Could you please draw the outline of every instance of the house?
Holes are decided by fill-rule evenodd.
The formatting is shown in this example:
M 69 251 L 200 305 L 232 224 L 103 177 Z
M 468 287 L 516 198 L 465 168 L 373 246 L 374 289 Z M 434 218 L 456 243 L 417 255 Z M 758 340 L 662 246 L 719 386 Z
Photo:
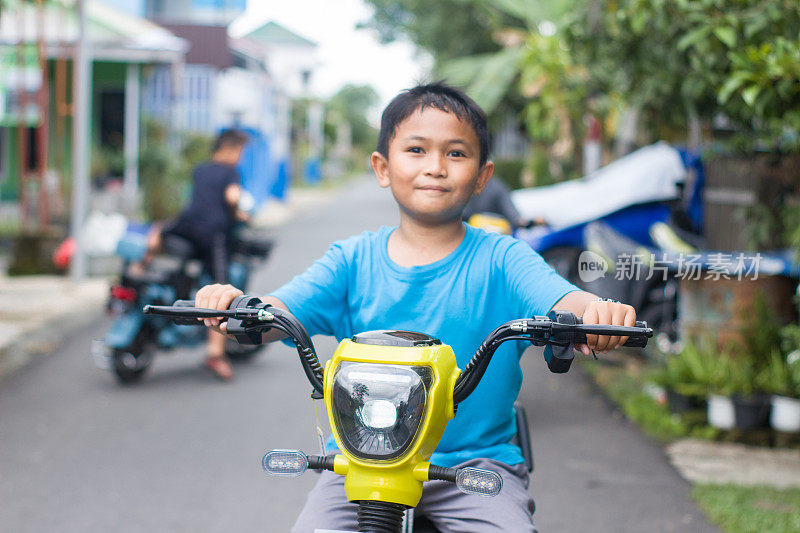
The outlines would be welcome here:
M 237 25 L 233 19 L 246 17 L 244 0 L 137 0 L 106 0 L 107 2 L 124 3 L 128 9 L 139 9 L 142 14 L 190 43 L 181 72 L 177 78 L 165 67 L 154 69 L 146 81 L 143 110 L 146 115 L 172 118 L 173 129 L 182 131 L 212 134 L 226 128 L 240 128 L 250 133 L 251 141 L 244 151 L 240 168 L 244 188 L 252 194 L 259 205 L 269 197 L 283 199 L 288 190 L 292 149 L 291 118 L 292 99 L 310 96 L 309 88 L 317 63 L 316 44 L 273 22 L 266 23 L 244 34 L 232 34 L 230 28 Z M 321 106 L 317 105 L 315 111 L 319 119 L 313 122 L 311 147 L 318 146 L 316 158 L 321 154 L 322 118 Z M 180 93 L 174 102 L 169 95 Z M 176 87 L 175 80 L 180 80 L 181 87 Z
M 0 65 L 0 200 L 17 202 L 22 225 L 48 226 L 51 211 L 63 210 L 64 183 L 71 174 L 72 134 L 72 54 L 78 34 L 78 17 L 72 2 L 54 2 L 39 5 L 31 3 L 15 3 L 0 14 L 0 54 L 4 59 Z M 161 65 L 168 70 L 178 69 L 183 62 L 188 43 L 167 30 L 147 20 L 114 9 L 100 2 L 87 1 L 85 5 L 91 54 L 91 136 L 93 149 L 106 145 L 121 150 L 125 156 L 125 184 L 134 190 L 137 184 L 142 74 L 148 67 Z
M 320 179 L 320 174 L 323 139 L 323 107 L 311 90 L 314 71 L 319 64 L 316 43 L 297 34 L 275 22 L 267 22 L 255 28 L 239 34 L 235 42 L 245 44 L 263 60 L 268 70 L 279 85 L 276 95 L 276 108 L 278 116 L 278 123 L 276 129 L 276 153 L 288 163 L 290 159 L 291 127 L 291 100 L 303 98 L 309 100 L 308 119 L 305 134 L 307 153 L 300 155 L 304 165 L 303 174 L 306 180 L 313 183 Z
M 251 140 L 245 148 L 239 168 L 244 189 L 248 191 L 259 205 L 271 196 L 284 197 L 288 180 L 282 178 L 282 173 L 289 170 L 276 152 L 276 128 L 278 123 L 276 101 L 276 87 L 262 60 L 244 43 L 238 43 L 228 37 L 227 26 L 164 23 L 164 27 L 190 44 L 178 77 L 173 76 L 173 70 L 165 66 L 153 69 L 145 82 L 145 98 L 143 102 L 143 113 L 147 116 L 171 119 L 172 128 L 178 131 L 213 135 L 224 129 L 235 128 L 247 131 Z

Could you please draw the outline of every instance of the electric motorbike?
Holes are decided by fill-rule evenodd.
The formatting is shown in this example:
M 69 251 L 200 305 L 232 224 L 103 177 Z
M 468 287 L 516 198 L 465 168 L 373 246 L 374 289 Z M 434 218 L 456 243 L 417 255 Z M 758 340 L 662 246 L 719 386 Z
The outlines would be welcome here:
M 190 298 L 198 288 L 211 281 L 196 254 L 195 248 L 189 241 L 175 235 L 165 234 L 162 238 L 161 250 L 144 266 L 141 261 L 146 252 L 146 239 L 143 234 L 132 232 L 121 239 L 117 246 L 117 252 L 124 260 L 120 282 L 111 287 L 107 310 L 114 320 L 104 339 L 93 344 L 92 354 L 98 367 L 111 369 L 120 383 L 131 383 L 139 381 L 151 365 L 155 351 L 170 350 L 179 347 L 192 347 L 202 345 L 206 340 L 206 332 L 201 328 L 176 324 L 166 318 L 142 313 L 144 305 L 165 305 L 182 298 Z M 232 236 L 229 245 L 229 279 L 238 286 L 247 287 L 250 272 L 255 263 L 267 259 L 273 241 L 246 236 L 240 231 Z M 253 357 L 263 346 L 246 346 L 227 339 L 225 351 L 228 358 L 242 360 Z
M 574 346 L 585 343 L 587 334 L 627 336 L 626 346 L 644 347 L 654 332 L 642 321 L 631 327 L 585 324 L 572 313 L 553 311 L 548 315 L 513 320 L 499 326 L 486 338 L 463 370 L 458 369 L 453 349 L 440 340 L 423 333 L 394 330 L 367 331 L 343 340 L 324 367 L 320 363 L 313 344 L 303 326 L 289 313 L 270 306 L 251 296 L 239 296 L 225 311 L 194 308 L 192 301 L 179 301 L 173 306 L 146 306 L 144 314 L 171 317 L 180 324 L 197 324 L 197 318 L 219 317 L 227 319 L 227 334 L 243 344 L 261 344 L 263 332 L 275 329 L 287 334 L 296 347 L 303 369 L 312 389 L 311 398 L 324 399 L 330 423 L 339 452 L 334 455 L 308 455 L 302 451 L 279 449 L 266 452 L 261 464 L 268 473 L 281 476 L 297 476 L 308 470 L 328 470 L 345 477 L 344 485 L 347 498 L 358 505 L 357 519 L 359 532 L 398 533 L 413 526 L 406 513 L 420 502 L 424 481 L 439 480 L 454 483 L 462 492 L 487 497 L 496 496 L 502 490 L 503 478 L 494 471 L 474 468 L 448 468 L 431 464 L 429 460 L 457 408 L 475 389 L 484 375 L 497 348 L 506 341 L 525 341 L 544 348 L 544 357 L 549 369 L 556 373 L 567 373 L 574 358 Z

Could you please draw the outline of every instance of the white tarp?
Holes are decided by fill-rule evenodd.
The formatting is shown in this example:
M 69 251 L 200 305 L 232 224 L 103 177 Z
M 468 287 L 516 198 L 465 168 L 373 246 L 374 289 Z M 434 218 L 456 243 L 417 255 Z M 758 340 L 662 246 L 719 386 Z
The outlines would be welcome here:
M 685 180 L 686 172 L 678 151 L 666 143 L 660 142 L 640 149 L 582 178 L 554 185 L 517 190 L 512 193 L 512 200 L 524 219 L 542 218 L 555 230 L 595 220 L 625 207 L 638 204 L 677 198 L 679 194 L 677 184 Z

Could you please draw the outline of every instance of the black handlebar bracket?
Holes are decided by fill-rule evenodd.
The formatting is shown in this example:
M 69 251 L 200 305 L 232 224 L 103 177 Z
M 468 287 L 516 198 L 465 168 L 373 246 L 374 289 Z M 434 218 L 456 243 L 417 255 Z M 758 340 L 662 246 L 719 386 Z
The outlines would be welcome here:
M 262 334 L 263 328 L 254 328 L 254 321 L 251 319 L 229 318 L 227 321 L 227 333 L 234 338 L 239 344 L 248 345 L 257 345 L 262 343 Z M 229 307 L 231 309 L 266 307 L 260 299 L 256 297 L 243 295 L 236 298 Z
M 545 346 L 544 353 L 544 357 L 549 370 L 554 373 L 564 373 L 568 372 L 574 359 L 573 332 L 566 328 L 558 328 L 561 324 L 571 326 L 577 324 L 577 318 L 572 312 L 552 311 L 548 314 L 548 318 L 554 322 L 549 341 Z

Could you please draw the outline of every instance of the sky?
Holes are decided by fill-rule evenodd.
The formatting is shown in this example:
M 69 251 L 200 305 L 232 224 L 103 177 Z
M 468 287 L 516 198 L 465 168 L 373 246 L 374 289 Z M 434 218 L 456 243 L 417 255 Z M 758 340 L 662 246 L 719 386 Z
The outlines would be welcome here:
M 373 86 L 380 96 L 380 109 L 401 90 L 410 87 L 423 78 L 431 62 L 429 58 L 416 52 L 414 46 L 408 42 L 397 42 L 386 45 L 380 44 L 371 30 L 356 30 L 357 23 L 368 20 L 372 9 L 360 0 L 249 0 L 245 16 L 239 17 L 231 29 L 233 33 L 246 32 L 272 20 L 296 33 L 319 44 L 318 55 L 320 63 L 313 80 L 313 89 L 319 96 L 326 97 L 332 95 L 345 83 L 366 84 Z

